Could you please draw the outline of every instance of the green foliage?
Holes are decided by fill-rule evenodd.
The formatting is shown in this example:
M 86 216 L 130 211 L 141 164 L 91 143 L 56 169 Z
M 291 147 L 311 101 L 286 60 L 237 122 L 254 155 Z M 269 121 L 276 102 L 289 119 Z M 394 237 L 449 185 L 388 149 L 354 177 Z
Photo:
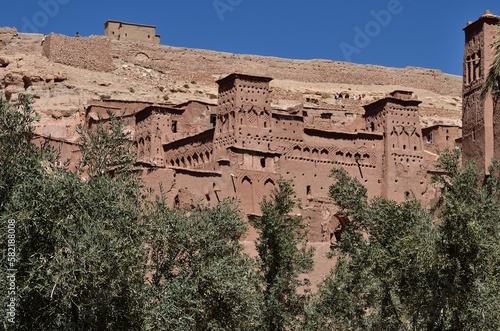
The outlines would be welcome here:
M 13 106 L 9 103 L 3 100 L 0 93 L 0 204 L 0 211 L 2 211 L 13 187 L 20 183 L 31 180 L 39 176 L 45 166 L 49 166 L 56 158 L 56 152 L 45 146 L 38 148 L 32 143 L 34 129 L 33 124 L 37 118 L 35 112 L 31 106 L 31 97 L 27 96 L 23 98 L 21 104 L 17 106 Z
M 454 175 L 443 175 L 443 182 L 449 183 L 442 192 L 444 202 L 439 211 L 440 224 L 438 241 L 436 245 L 439 253 L 443 260 L 438 281 L 439 286 L 436 291 L 440 298 L 443 313 L 439 317 L 439 322 L 445 329 L 454 330 L 497 330 L 500 326 L 500 299 L 498 295 L 500 291 L 500 192 L 499 179 L 497 175 L 500 168 L 498 162 L 494 161 L 493 166 L 490 170 L 491 175 L 484 181 L 482 176 L 478 173 L 473 163 L 468 163 Z
M 31 142 L 34 116 L 28 98 L 18 109 L 3 102 L 1 109 L 2 127 L 1 150 L 10 153 L 10 159 L 2 157 L 1 178 L 3 199 L 0 217 L 0 233 L 6 233 L 9 219 L 15 220 L 16 278 L 16 326 L 12 325 L 5 320 L 6 313 L 5 296 L 1 296 L 0 312 L 4 328 L 22 330 L 141 330 L 146 256 L 140 222 L 141 218 L 140 187 L 137 180 L 128 173 L 120 172 L 113 177 L 96 174 L 86 181 L 81 179 L 78 173 L 72 173 L 54 166 L 54 152 L 44 148 L 39 148 Z M 2 293 L 6 293 L 6 266 L 3 260 L 0 272 L 0 284 Z M 87 148 L 84 153 L 89 169 L 99 169 L 90 156 L 94 152 Z M 102 136 L 88 135 L 89 146 L 108 146 L 108 142 L 95 143 L 94 139 Z M 0 245 L 2 256 L 6 256 L 6 240 L 1 240 Z M 111 134 L 109 140 L 118 141 Z M 111 164 L 117 164 L 114 160 L 109 159 Z
M 111 113 L 108 113 L 109 119 L 109 125 L 100 121 L 93 130 L 87 130 L 80 126 L 77 129 L 81 139 L 80 149 L 83 156 L 79 166 L 82 171 L 85 170 L 91 176 L 98 176 L 111 172 L 116 174 L 130 172 L 136 159 L 136 152 L 130 136 L 130 132 L 126 131 L 123 122 Z
M 19 329 L 25 330 L 42 329 L 52 330 L 85 329 L 131 330 L 140 329 L 141 313 L 141 296 L 144 278 L 145 253 L 141 231 L 139 205 L 134 192 L 138 189 L 124 178 L 96 177 L 84 182 L 77 175 L 64 173 L 45 176 L 21 186 L 14 193 L 1 224 L 9 217 L 17 221 L 17 248 L 19 256 L 18 284 L 19 308 L 18 315 Z
M 259 256 L 259 268 L 264 284 L 264 316 L 265 330 L 287 330 L 296 328 L 302 323 L 304 307 L 307 301 L 307 296 L 298 294 L 297 291 L 298 287 L 305 284 L 299 280 L 299 274 L 312 271 L 314 250 L 305 246 L 306 228 L 301 217 L 289 215 L 297 203 L 292 199 L 294 193 L 290 181 L 278 180 L 278 188 L 274 190 L 269 201 L 265 197 L 261 205 L 262 217 L 257 218 L 254 225 L 260 235 L 256 245 Z
M 147 330 L 257 330 L 261 328 L 261 311 L 259 305 L 262 300 L 258 288 L 258 280 L 253 271 L 254 266 L 250 258 L 243 254 L 239 240 L 246 230 L 246 226 L 232 201 L 224 201 L 211 210 L 171 210 L 166 207 L 164 201 L 158 200 L 152 210 L 149 224 L 150 228 L 151 270 L 150 306 L 147 317 Z
M 5 329 L 30 330 L 269 330 L 323 329 L 346 330 L 499 330 L 500 319 L 500 162 L 494 161 L 485 179 L 471 163 L 459 168 L 457 151 L 444 151 L 439 158 L 438 173 L 432 178 L 441 190 L 441 199 L 435 209 L 427 212 L 414 198 L 398 203 L 379 198 L 368 200 L 366 189 L 343 170 L 331 171 L 337 182 L 328 189 L 346 222 L 342 239 L 336 249 L 337 264 L 313 298 L 297 291 L 307 283 L 298 277 L 312 269 L 312 249 L 305 248 L 306 229 L 301 217 L 292 215 L 296 203 L 290 181 L 279 180 L 277 189 L 261 203 L 262 215 L 254 223 L 259 235 L 256 245 L 259 254 L 257 262 L 245 255 L 239 241 L 247 228 L 233 201 L 226 201 L 208 210 L 169 210 L 162 198 L 150 203 L 143 194 L 140 181 L 132 173 L 135 151 L 121 121 L 110 114 L 109 125 L 100 124 L 92 131 L 79 130 L 82 140 L 82 162 L 77 173 L 53 166 L 57 153 L 45 145 L 37 146 L 32 142 L 35 114 L 27 97 L 18 107 L 2 101 L 0 107 L 0 233 L 7 234 L 9 220 L 15 220 L 16 276 L 16 325 L 11 325 L 5 320 L 8 296 L 0 295 L 1 326 Z M 7 264 L 2 262 L 0 269 L 0 292 L 7 293 Z M 4 260 L 7 255 L 7 240 L 0 240 L 0 248 Z M 80 178 L 84 171 L 89 175 L 87 181 Z
M 362 185 L 342 170 L 335 170 L 331 173 L 338 181 L 330 187 L 330 194 L 337 202 L 348 222 L 336 255 L 338 259 L 337 264 L 332 273 L 321 286 L 308 315 L 308 329 L 315 330 L 320 326 L 340 330 L 497 330 L 500 324 L 500 302 L 498 298 L 500 273 L 500 209 L 499 198 L 500 180 L 494 174 L 498 172 L 491 168 L 491 175 L 484 185 L 473 164 L 468 164 L 459 170 L 455 151 L 446 151 L 441 155 L 440 162 L 441 175 L 434 178 L 442 189 L 442 199 L 436 216 L 426 210 L 415 200 L 409 200 L 399 203 L 378 198 L 369 201 Z
M 457 173 L 459 169 L 459 164 L 460 150 L 455 149 L 451 150 L 447 148 L 439 153 L 438 163 L 436 167 L 441 173 L 439 174 L 434 174 L 432 177 L 432 181 L 435 183 L 441 184 L 444 186 L 448 186 L 447 178 L 454 177 Z M 447 176 L 443 176 L 444 173 Z
M 341 169 L 331 173 L 338 180 L 330 189 L 330 194 L 337 202 L 343 214 L 348 220 L 336 253 L 338 260 L 335 269 L 320 288 L 315 304 L 314 316 L 310 318 L 310 329 L 320 321 L 330 328 L 337 328 L 341 330 L 406 330 L 411 325 L 425 324 L 428 313 L 427 296 L 432 292 L 428 282 L 432 280 L 435 261 L 433 257 L 432 239 L 435 235 L 430 216 L 417 201 L 409 200 L 400 204 L 382 199 L 368 201 L 365 188 Z

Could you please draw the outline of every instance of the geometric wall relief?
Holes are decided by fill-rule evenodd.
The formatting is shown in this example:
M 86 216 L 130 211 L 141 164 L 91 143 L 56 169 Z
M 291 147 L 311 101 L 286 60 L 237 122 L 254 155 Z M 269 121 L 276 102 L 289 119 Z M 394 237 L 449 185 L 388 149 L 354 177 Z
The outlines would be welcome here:
M 248 124 L 251 125 L 255 125 L 257 121 L 257 117 L 258 117 L 256 113 L 252 109 L 247 115 Z
M 270 197 L 270 195 L 276 186 L 276 179 L 268 174 L 249 171 L 237 171 L 236 175 L 238 186 L 237 192 L 243 209 L 246 213 L 257 213 L 260 209 L 259 204 L 262 200 L 264 196 Z
M 296 144 L 291 148 L 289 147 L 285 152 L 285 159 L 292 160 L 296 160 L 316 163 L 335 164 L 350 166 L 375 167 L 377 158 L 374 154 L 369 152 L 363 147 L 356 150 L 342 150 L 332 146 L 326 147 L 319 146 L 317 147 L 308 146 L 303 144 Z

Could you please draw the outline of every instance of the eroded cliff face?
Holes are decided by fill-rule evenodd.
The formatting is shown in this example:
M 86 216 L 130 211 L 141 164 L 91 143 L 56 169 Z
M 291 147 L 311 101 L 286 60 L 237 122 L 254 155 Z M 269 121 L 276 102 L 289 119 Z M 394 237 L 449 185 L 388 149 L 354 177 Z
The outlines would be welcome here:
M 426 126 L 438 123 L 460 124 L 462 77 L 445 74 L 440 71 L 409 67 L 401 69 L 323 60 L 296 60 L 224 53 L 204 50 L 180 48 L 134 42 L 110 41 L 110 49 L 104 49 L 102 37 L 82 38 L 77 41 L 84 51 L 72 54 L 86 53 L 95 58 L 102 57 L 103 61 L 111 56 L 113 63 L 83 63 L 77 58 L 66 59 L 57 50 L 70 48 L 72 38 L 57 35 L 23 34 L 11 28 L 0 28 L 0 89 L 7 99 L 16 102 L 20 94 L 31 94 L 34 98 L 34 108 L 42 115 L 37 132 L 71 140 L 75 140 L 75 126 L 81 122 L 84 109 L 90 99 L 109 99 L 144 101 L 159 103 L 169 102 L 178 103 L 193 99 L 208 102 L 216 102 L 217 94 L 216 80 L 232 72 L 239 72 L 275 78 L 271 83 L 272 92 L 271 99 L 272 107 L 285 109 L 302 104 L 307 107 L 317 107 L 363 114 L 363 105 L 383 97 L 393 90 L 412 90 L 423 103 L 421 107 L 422 125 Z M 47 44 L 48 38 L 52 38 L 50 45 Z

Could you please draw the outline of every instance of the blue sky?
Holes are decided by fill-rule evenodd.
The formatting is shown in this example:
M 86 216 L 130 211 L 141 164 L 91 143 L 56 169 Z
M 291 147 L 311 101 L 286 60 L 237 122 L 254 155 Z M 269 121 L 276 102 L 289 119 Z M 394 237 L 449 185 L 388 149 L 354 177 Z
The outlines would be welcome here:
M 468 20 L 475 20 L 487 9 L 500 16 L 500 0 L 453 1 L 449 0 L 317 0 L 301 1 L 287 0 L 154 0 L 135 1 L 127 0 L 4 0 L 0 14 L 0 26 L 12 26 L 23 32 L 57 33 L 72 35 L 77 31 L 82 35 L 103 34 L 104 22 L 109 19 L 146 24 L 156 25 L 162 44 L 183 47 L 208 49 L 236 53 L 265 55 L 298 59 L 324 59 L 398 67 L 413 66 L 438 69 L 448 73 L 461 75 L 461 65 L 464 42 L 462 29 Z

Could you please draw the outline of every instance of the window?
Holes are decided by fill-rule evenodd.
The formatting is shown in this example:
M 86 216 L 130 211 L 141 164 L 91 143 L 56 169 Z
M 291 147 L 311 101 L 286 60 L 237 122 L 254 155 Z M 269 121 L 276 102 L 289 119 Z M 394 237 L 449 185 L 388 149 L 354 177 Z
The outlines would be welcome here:
M 216 125 L 216 115 L 210 115 L 210 128 L 214 128 Z
M 426 136 L 426 139 L 428 144 L 433 144 L 433 135 L 431 131 L 430 134 L 429 132 Z
M 266 166 L 266 160 L 265 158 L 261 158 L 260 160 L 260 164 L 262 168 L 265 168 Z
M 308 185 L 306 187 L 306 193 L 307 195 L 311 195 L 311 187 L 312 186 Z
M 171 128 L 171 129 L 173 133 L 177 133 L 177 121 L 172 121 Z

